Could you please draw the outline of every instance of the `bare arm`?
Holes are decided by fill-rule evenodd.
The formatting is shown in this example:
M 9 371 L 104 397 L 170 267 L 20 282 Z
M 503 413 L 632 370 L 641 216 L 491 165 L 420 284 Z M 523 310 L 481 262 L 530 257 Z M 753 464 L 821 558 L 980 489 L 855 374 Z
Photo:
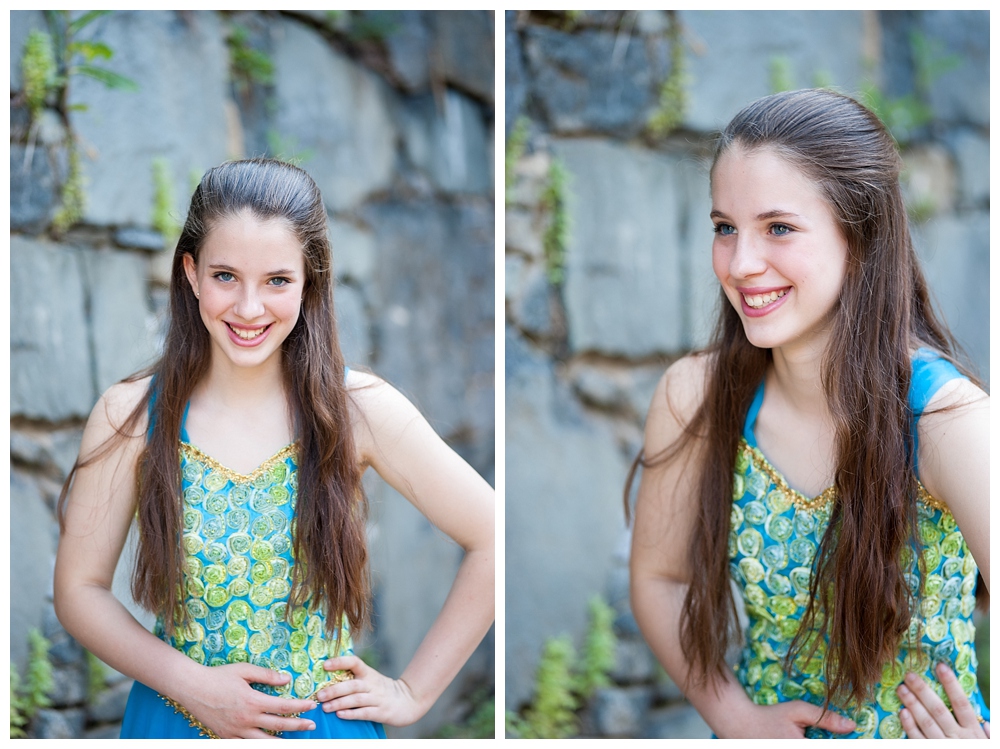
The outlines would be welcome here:
M 441 611 L 398 680 L 387 679 L 352 656 L 327 660 L 328 669 L 350 668 L 357 678 L 322 690 L 319 697 L 327 711 L 336 711 L 341 718 L 376 720 L 392 725 L 407 725 L 421 718 L 450 683 L 487 632 L 494 618 L 494 493 L 491 487 L 435 433 L 415 407 L 394 388 L 372 376 L 352 371 L 350 380 L 359 417 L 356 432 L 360 458 L 465 550 L 465 556 Z
M 263 714 L 306 710 L 316 705 L 308 700 L 289 701 L 261 694 L 250 688 L 248 681 L 279 684 L 277 673 L 240 663 L 240 670 L 226 666 L 212 669 L 199 665 L 146 630 L 111 593 L 112 578 L 136 508 L 136 465 L 145 441 L 145 419 L 131 436 L 99 459 L 77 472 L 66 507 L 65 527 L 61 536 L 56 562 L 54 588 L 56 613 L 65 627 L 80 643 L 106 663 L 187 707 L 195 716 L 221 736 L 267 737 L 260 729 L 303 730 L 309 722 Z M 103 396 L 93 410 L 84 433 L 81 456 L 93 455 L 115 432 L 142 397 L 149 382 L 116 384 Z
M 853 729 L 853 723 L 831 712 L 823 716 L 821 708 L 798 700 L 771 706 L 757 706 L 752 702 L 731 672 L 706 686 L 697 686 L 691 676 L 691 666 L 682 651 L 679 636 L 681 611 L 690 581 L 688 550 L 696 516 L 700 445 L 693 439 L 673 460 L 644 469 L 637 498 L 630 565 L 632 610 L 648 644 L 672 679 L 684 689 L 686 696 L 719 737 L 804 737 L 804 727 L 816 724 L 831 731 L 848 732 Z M 653 458 L 676 441 L 704 398 L 705 357 L 687 357 L 671 367 L 658 385 L 647 418 L 644 451 L 646 458 Z

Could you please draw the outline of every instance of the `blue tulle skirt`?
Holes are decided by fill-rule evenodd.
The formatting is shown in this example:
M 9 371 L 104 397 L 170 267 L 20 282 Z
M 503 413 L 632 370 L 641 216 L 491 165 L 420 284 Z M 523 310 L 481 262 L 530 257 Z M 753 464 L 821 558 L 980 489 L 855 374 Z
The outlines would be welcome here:
M 129 697 L 120 733 L 121 739 L 206 738 L 197 727 L 192 726 L 184 716 L 177 712 L 161 698 L 159 694 L 140 682 L 135 682 Z M 348 738 L 353 739 L 386 738 L 382 724 L 366 721 L 344 720 L 332 713 L 325 713 L 318 707 L 299 716 L 313 721 L 317 728 L 312 731 L 292 731 L 282 733 L 281 739 L 329 739 Z

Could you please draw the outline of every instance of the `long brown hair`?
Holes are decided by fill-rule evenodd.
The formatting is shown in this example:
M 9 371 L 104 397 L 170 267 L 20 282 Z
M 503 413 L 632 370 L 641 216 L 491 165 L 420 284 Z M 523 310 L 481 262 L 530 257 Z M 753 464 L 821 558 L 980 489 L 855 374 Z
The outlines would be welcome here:
M 926 284 L 914 253 L 899 184 L 900 159 L 893 140 L 876 116 L 851 98 L 823 89 L 774 94 L 751 103 L 731 120 L 718 141 L 713 166 L 726 151 L 768 149 L 799 168 L 818 184 L 833 210 L 849 249 L 848 267 L 823 362 L 823 384 L 836 432 L 835 497 L 828 529 L 817 551 L 809 604 L 786 659 L 786 668 L 801 654 L 809 655 L 824 638 L 829 642 L 824 667 L 829 701 L 869 700 L 886 664 L 894 659 L 916 603 L 906 580 L 903 549 L 917 542 L 915 450 L 908 403 L 912 349 L 926 344 L 954 361 L 955 342 L 931 308 Z M 681 614 L 680 642 L 697 684 L 711 683 L 726 672 L 724 656 L 735 634 L 731 625 L 735 606 L 729 582 L 728 552 L 733 466 L 747 410 L 771 360 L 771 350 L 754 347 L 746 338 L 739 315 L 722 293 L 710 353 L 705 398 L 679 441 L 660 456 L 639 456 L 636 462 L 646 467 L 672 458 L 692 439 L 700 440 L 704 459 L 700 470 L 697 515 L 688 552 L 691 578 Z
M 182 577 L 179 436 L 184 409 L 197 383 L 206 375 L 210 361 L 210 336 L 201 319 L 198 304 L 182 267 L 185 254 L 196 260 L 208 234 L 221 219 L 241 214 L 285 222 L 302 244 L 306 277 L 300 318 L 282 345 L 282 370 L 297 435 L 298 491 L 293 553 L 296 560 L 290 602 L 326 610 L 328 632 L 339 639 L 343 616 L 356 628 L 368 624 L 370 612 L 370 585 L 365 527 L 367 512 L 351 426 L 343 360 L 336 329 L 333 299 L 334 278 L 325 207 L 318 186 L 302 169 L 274 159 L 253 159 L 225 163 L 207 172 L 192 196 L 189 212 L 174 253 L 169 293 L 169 322 L 163 355 L 150 369 L 128 378 L 132 381 L 152 375 L 151 388 L 118 431 L 118 437 L 127 438 L 148 410 L 150 423 L 146 445 L 137 463 L 139 547 L 132 582 L 132 596 L 147 610 L 163 614 L 163 625 L 169 634 L 185 611 L 179 600 Z M 59 506 L 63 506 L 76 469 L 107 452 L 108 444 L 76 464 L 63 487 Z

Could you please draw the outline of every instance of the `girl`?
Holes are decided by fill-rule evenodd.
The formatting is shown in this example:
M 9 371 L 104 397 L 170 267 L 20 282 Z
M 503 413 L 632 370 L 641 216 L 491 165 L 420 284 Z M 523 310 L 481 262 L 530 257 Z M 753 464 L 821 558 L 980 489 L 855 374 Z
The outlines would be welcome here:
M 407 725 L 426 713 L 485 635 L 494 617 L 494 497 L 490 486 L 445 444 L 402 394 L 372 375 L 345 369 L 337 337 L 332 296 L 334 281 L 323 200 L 308 174 L 283 162 L 257 159 L 224 164 L 207 172 L 196 191 L 174 256 L 170 292 L 170 321 L 163 356 L 151 369 L 110 388 L 95 406 L 84 433 L 79 459 L 60 497 L 62 530 L 55 572 L 55 602 L 59 619 L 78 641 L 114 668 L 136 679 L 120 735 L 127 737 L 263 737 L 283 731 L 286 738 L 385 737 L 381 724 Z M 350 631 L 368 623 L 370 594 L 361 475 L 369 465 L 467 552 L 442 610 L 399 680 L 386 677 L 352 655 Z M 132 589 L 135 600 L 158 615 L 153 635 L 140 626 L 110 592 L 114 570 L 134 516 L 138 520 L 139 542 Z
M 798 91 L 766 97 L 740 111 L 721 136 L 712 169 L 713 266 L 724 297 L 713 343 L 706 351 L 686 357 L 669 368 L 657 387 L 647 420 L 631 553 L 632 604 L 637 621 L 658 658 L 719 737 L 853 736 L 857 737 L 982 736 L 989 714 L 977 686 L 973 626 L 977 564 L 989 589 L 988 397 L 955 367 L 950 336 L 931 310 L 927 289 L 911 245 L 898 179 L 900 162 L 891 137 L 874 115 L 851 99 L 828 91 Z M 737 612 L 730 581 L 739 589 L 749 621 L 735 674 L 724 665 Z

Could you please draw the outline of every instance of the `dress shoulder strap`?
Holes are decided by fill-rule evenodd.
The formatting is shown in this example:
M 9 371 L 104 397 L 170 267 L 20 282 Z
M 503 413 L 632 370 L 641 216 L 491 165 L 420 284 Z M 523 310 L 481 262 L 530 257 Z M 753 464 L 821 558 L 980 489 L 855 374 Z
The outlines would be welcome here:
M 911 436 L 913 443 L 914 457 L 918 454 L 919 445 L 918 422 L 932 398 L 945 383 L 955 379 L 967 379 L 952 363 L 933 350 L 926 348 L 921 348 L 913 355 L 911 381 L 908 398 L 911 415 Z M 918 476 L 916 456 L 914 458 L 914 466 Z

